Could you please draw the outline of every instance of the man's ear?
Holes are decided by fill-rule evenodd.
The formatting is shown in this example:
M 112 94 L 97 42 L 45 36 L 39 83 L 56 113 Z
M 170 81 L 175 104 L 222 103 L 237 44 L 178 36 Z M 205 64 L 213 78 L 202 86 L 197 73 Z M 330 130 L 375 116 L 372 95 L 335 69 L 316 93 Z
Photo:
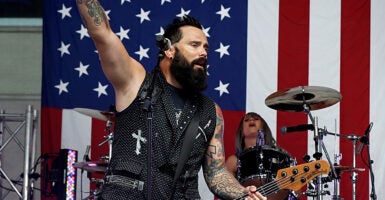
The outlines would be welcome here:
M 166 57 L 169 57 L 167 58 L 173 59 L 174 55 L 174 53 L 175 51 L 173 46 L 172 46 L 167 50 L 165 52 Z

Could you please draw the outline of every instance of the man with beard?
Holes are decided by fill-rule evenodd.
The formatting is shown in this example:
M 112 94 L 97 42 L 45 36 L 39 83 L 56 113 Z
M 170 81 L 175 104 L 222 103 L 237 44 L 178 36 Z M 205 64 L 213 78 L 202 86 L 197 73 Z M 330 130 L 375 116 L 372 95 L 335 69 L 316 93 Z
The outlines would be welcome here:
M 176 19 L 166 27 L 164 35 L 157 39 L 160 50 L 158 64 L 151 73 L 146 72 L 145 68 L 137 61 L 130 56 L 119 38 L 112 31 L 106 16 L 98 1 L 94 0 L 77 0 L 78 8 L 99 53 L 101 65 L 106 76 L 114 87 L 116 108 L 113 147 L 112 153 L 101 192 L 98 198 L 107 200 L 122 199 L 199 199 L 198 184 L 198 173 L 201 167 L 207 184 L 213 193 L 223 199 L 232 199 L 245 196 L 251 199 L 267 199 L 255 192 L 255 187 L 243 187 L 236 180 L 225 168 L 225 160 L 223 148 L 223 120 L 221 109 L 210 99 L 201 93 L 207 86 L 206 79 L 208 42 L 199 22 L 195 19 L 188 16 Z

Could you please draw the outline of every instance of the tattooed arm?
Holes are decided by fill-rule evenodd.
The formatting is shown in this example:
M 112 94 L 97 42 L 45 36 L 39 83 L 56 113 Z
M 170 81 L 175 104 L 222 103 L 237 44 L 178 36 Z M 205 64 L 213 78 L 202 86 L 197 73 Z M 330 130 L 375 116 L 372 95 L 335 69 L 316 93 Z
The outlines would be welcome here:
M 123 44 L 113 31 L 109 23 L 108 18 L 103 8 L 97 0 L 76 0 L 77 6 L 83 21 L 88 30 L 88 32 L 93 40 L 98 51 L 102 67 L 105 75 L 114 87 L 116 96 L 116 109 L 120 111 L 127 107 L 134 99 L 145 76 L 145 70 L 143 66 L 129 55 Z
M 239 183 L 232 174 L 227 171 L 225 165 L 225 159 L 223 143 L 223 132 L 224 124 L 222 112 L 218 105 L 216 105 L 217 120 L 214 135 L 211 140 L 208 148 L 206 152 L 205 161 L 203 165 L 203 173 L 209 188 L 215 194 L 224 199 L 234 199 L 242 196 L 248 192 L 249 190 L 239 184 Z M 258 193 L 258 196 L 251 195 L 251 197 L 257 198 L 260 197 Z

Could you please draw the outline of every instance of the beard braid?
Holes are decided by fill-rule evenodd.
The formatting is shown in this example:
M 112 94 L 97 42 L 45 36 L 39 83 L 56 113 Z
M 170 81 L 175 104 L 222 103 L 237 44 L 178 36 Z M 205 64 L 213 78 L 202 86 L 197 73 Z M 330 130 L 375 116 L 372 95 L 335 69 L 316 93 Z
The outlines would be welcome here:
M 184 56 L 179 53 L 178 49 L 176 49 L 175 57 L 172 61 L 170 68 L 171 73 L 174 77 L 182 86 L 185 89 L 192 92 L 199 92 L 205 90 L 207 87 L 207 71 L 205 66 L 204 70 L 196 69 L 194 69 L 194 65 L 197 64 L 206 63 L 206 59 L 204 58 L 200 58 L 195 60 L 190 63 L 186 60 Z

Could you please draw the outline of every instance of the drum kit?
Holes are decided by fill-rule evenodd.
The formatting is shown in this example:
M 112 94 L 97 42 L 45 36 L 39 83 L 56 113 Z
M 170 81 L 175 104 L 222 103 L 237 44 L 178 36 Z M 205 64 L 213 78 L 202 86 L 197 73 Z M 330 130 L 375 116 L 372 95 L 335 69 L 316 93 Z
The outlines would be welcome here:
M 101 146 L 108 142 L 108 156 L 102 156 L 100 160 L 96 161 L 92 161 L 87 158 L 82 162 L 78 162 L 73 165 L 75 168 L 79 169 L 88 173 L 88 175 L 93 174 L 99 175 L 103 176 L 107 170 L 107 166 L 110 160 L 112 153 L 112 145 L 113 137 L 112 124 L 115 120 L 115 116 L 114 112 L 110 111 L 101 111 L 85 108 L 75 108 L 74 110 L 80 113 L 99 120 L 106 121 L 105 131 L 107 132 L 107 135 L 103 137 L 106 138 L 102 142 L 97 145 Z M 105 181 L 101 178 L 97 178 L 89 176 L 91 183 L 95 184 L 95 188 L 91 194 L 87 197 L 82 199 L 86 200 L 97 199 L 101 188 Z M 87 149 L 85 155 L 88 156 Z
M 305 112 L 311 121 L 311 125 L 299 125 L 290 129 L 285 127 L 281 132 L 312 130 L 314 132 L 315 152 L 313 156 L 317 161 L 321 159 L 323 150 L 325 154 L 330 167 L 330 174 L 326 177 L 317 176 L 314 180 L 309 180 L 307 190 L 302 194 L 317 199 L 322 199 L 322 196 L 331 193 L 323 190 L 323 183 L 334 181 L 334 192 L 331 199 L 336 200 L 342 199 L 338 193 L 338 187 L 340 174 L 344 172 L 352 172 L 353 196 L 355 200 L 355 192 L 357 172 L 366 170 L 363 168 L 357 168 L 355 161 L 355 153 L 353 153 L 353 166 L 342 166 L 335 164 L 333 166 L 322 140 L 324 135 L 332 135 L 348 139 L 353 141 L 353 152 L 356 152 L 356 144 L 360 137 L 353 135 L 344 135 L 335 133 L 331 133 L 324 129 L 318 127 L 318 121 L 312 116 L 311 111 L 325 108 L 333 105 L 339 102 L 343 96 L 337 91 L 328 87 L 314 86 L 299 86 L 297 87 L 280 90 L 269 95 L 265 100 L 265 104 L 270 108 L 278 111 L 291 112 Z M 285 152 L 269 147 L 263 146 L 259 152 L 257 147 L 250 148 L 243 151 L 238 158 L 238 172 L 237 177 L 241 184 L 245 186 L 254 185 L 258 187 L 275 180 L 280 175 L 276 173 L 281 169 L 288 168 L 296 165 L 296 159 L 292 158 Z M 268 196 L 268 199 L 279 200 L 286 199 L 291 200 L 299 198 L 300 191 L 286 190 L 280 190 L 274 194 Z M 306 155 L 308 159 L 304 161 L 310 161 L 310 156 Z
M 268 107 L 278 111 L 293 112 L 305 112 L 314 126 L 314 129 L 307 129 L 315 132 L 316 152 L 314 155 L 322 155 L 321 151 L 326 150 L 322 141 L 322 136 L 328 134 L 347 138 L 354 142 L 353 148 L 355 152 L 355 143 L 361 138 L 357 136 L 347 136 L 335 133 L 331 133 L 318 127 L 316 121 L 312 116 L 311 111 L 325 108 L 333 105 L 339 102 L 343 96 L 337 91 L 330 88 L 318 86 L 300 86 L 296 87 L 280 90 L 271 94 L 265 99 L 265 103 Z M 264 145 L 262 148 L 253 147 L 242 152 L 239 157 L 238 166 L 239 168 L 237 176 L 241 184 L 245 186 L 254 185 L 258 187 L 275 180 L 275 178 L 279 176 L 278 172 L 283 169 L 292 167 L 296 165 L 296 160 L 283 150 Z M 107 142 L 109 143 L 109 152 L 106 161 L 88 161 L 75 163 L 74 167 L 91 173 L 105 173 L 107 169 L 107 165 L 112 153 L 112 147 L 113 133 L 111 129 L 111 125 L 114 120 L 114 113 L 83 108 L 76 108 L 75 110 L 85 115 L 101 120 L 106 121 L 106 130 L 108 133 L 104 141 L 99 144 L 100 146 Z M 356 172 L 366 170 L 363 168 L 357 168 L 355 164 L 355 157 L 353 157 L 353 166 L 345 166 L 333 165 L 326 151 L 325 153 L 329 163 L 332 175 L 336 188 L 338 183 L 337 179 L 342 172 L 352 172 L 352 179 L 358 177 Z M 307 190 L 305 194 L 319 199 L 327 193 L 322 190 L 322 183 L 325 178 L 318 177 L 313 180 L 319 186 Z M 297 199 L 298 191 L 280 190 L 274 194 L 268 196 L 268 198 L 273 200 L 278 199 Z M 332 196 L 332 200 L 337 200 L 341 199 L 335 187 L 335 192 Z M 352 180 L 353 185 L 353 190 L 355 190 L 355 180 Z M 101 180 L 94 180 L 95 182 L 103 184 Z M 319 156 L 315 159 L 320 160 L 322 156 Z M 259 156 L 262 152 L 263 156 Z M 88 199 L 91 199 L 92 194 Z M 355 199 L 355 194 L 352 198 Z

